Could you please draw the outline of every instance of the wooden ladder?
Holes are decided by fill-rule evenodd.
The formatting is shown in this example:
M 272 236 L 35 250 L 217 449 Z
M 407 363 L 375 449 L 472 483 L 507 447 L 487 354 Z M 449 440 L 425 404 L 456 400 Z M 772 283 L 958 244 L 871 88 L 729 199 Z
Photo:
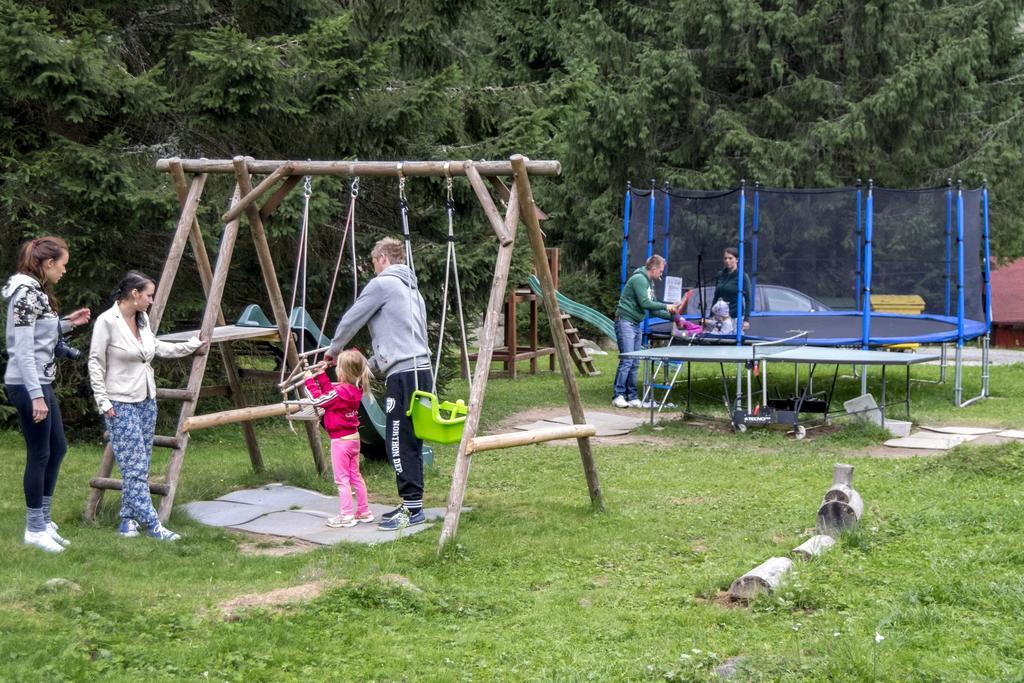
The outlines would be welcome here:
M 568 343 L 570 355 L 578 370 L 582 375 L 592 376 L 601 375 L 600 371 L 596 370 L 593 364 L 593 360 L 579 336 L 578 329 L 573 325 L 570 314 L 561 313 L 561 318 Z
M 237 409 L 247 407 L 231 342 L 245 340 L 280 341 L 290 332 L 282 297 L 277 284 L 260 214 L 253 207 L 247 214 L 277 323 L 277 328 L 244 328 L 226 324 L 221 305 L 233 252 L 239 233 L 240 215 L 225 224 L 215 266 L 211 266 L 196 215 L 207 176 L 203 173 L 195 175 L 189 187 L 179 161 L 176 168 L 172 163 L 172 174 L 182 207 L 182 213 L 164 266 L 150 314 L 150 326 L 154 331 L 159 328 L 187 242 L 191 244 L 206 298 L 206 304 L 200 330 L 159 336 L 161 340 L 171 342 L 184 341 L 197 332 L 219 349 L 228 381 L 227 391 Z M 195 413 L 196 403 L 200 397 L 221 392 L 219 387 L 202 388 L 209 352 L 193 354 L 186 389 L 156 389 L 157 402 L 175 401 L 180 403 L 177 427 L 173 436 L 153 436 L 153 447 L 169 448 L 171 452 L 165 476 L 161 480 L 149 479 L 149 492 L 162 497 L 157 511 L 161 521 L 166 521 L 170 516 L 190 436 L 185 425 Z M 111 477 L 114 461 L 112 446 L 108 438 L 97 475 L 90 480 L 90 491 L 84 513 L 85 520 L 94 521 L 105 491 L 123 489 L 123 480 Z M 263 461 L 251 419 L 241 423 L 253 470 L 263 470 Z M 324 456 L 316 423 L 304 422 L 317 470 L 321 475 L 325 470 Z M 232 201 L 232 206 L 252 190 L 247 172 L 239 175 Z M 290 344 L 286 364 L 293 368 L 299 361 L 294 344 Z

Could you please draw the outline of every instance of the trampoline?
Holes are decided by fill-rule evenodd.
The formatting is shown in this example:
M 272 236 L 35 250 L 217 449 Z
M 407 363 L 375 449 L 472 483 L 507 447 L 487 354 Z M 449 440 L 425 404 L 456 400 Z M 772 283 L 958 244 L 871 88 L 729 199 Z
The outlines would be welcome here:
M 968 189 L 959 185 L 909 190 L 878 188 L 869 183 L 866 187 L 811 189 L 738 188 L 721 191 L 689 191 L 655 186 L 643 191 L 628 186 L 624 205 L 621 283 L 652 254 L 667 259 L 660 299 L 670 300 L 680 288 L 713 287 L 726 246 L 739 249 L 739 272 L 749 277 L 751 310 L 738 313 L 749 318 L 749 329 L 724 338 L 706 335 L 700 340 L 740 344 L 785 339 L 804 331 L 803 345 L 873 348 L 912 343 L 943 344 L 941 381 L 945 380 L 946 343 L 956 345 L 954 401 L 961 407 L 988 395 L 988 349 L 991 324 L 987 187 Z M 981 394 L 963 402 L 961 347 L 977 339 L 983 348 Z M 880 295 L 919 303 L 905 312 L 879 312 Z M 652 318 L 644 329 L 651 334 L 669 334 L 670 324 Z M 794 294 L 786 301 L 768 294 L 781 288 Z M 800 299 L 824 303 L 810 311 L 799 303 Z M 713 302 L 707 295 L 702 303 L 705 317 Z M 769 285 L 759 294 L 758 285 Z

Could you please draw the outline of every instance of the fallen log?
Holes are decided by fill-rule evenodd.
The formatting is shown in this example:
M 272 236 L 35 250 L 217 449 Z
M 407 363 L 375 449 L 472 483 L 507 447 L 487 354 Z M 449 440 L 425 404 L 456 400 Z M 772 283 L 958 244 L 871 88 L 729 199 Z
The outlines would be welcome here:
M 845 485 L 852 488 L 853 470 L 855 468 L 851 465 L 838 463 L 834 465 L 832 485 L 834 487 L 838 485 Z
M 749 600 L 762 592 L 771 592 L 779 586 L 785 573 L 792 567 L 794 561 L 785 557 L 772 557 L 737 579 L 731 584 L 729 593 L 732 598 Z
M 831 489 L 827 492 L 817 514 L 816 527 L 819 533 L 823 534 L 834 535 L 844 530 L 856 528 L 863 513 L 864 504 L 859 492 L 847 486 L 839 486 Z
M 803 543 L 791 551 L 792 554 L 806 560 L 818 556 L 822 554 L 834 546 L 835 541 L 831 536 L 820 534 L 813 536 Z

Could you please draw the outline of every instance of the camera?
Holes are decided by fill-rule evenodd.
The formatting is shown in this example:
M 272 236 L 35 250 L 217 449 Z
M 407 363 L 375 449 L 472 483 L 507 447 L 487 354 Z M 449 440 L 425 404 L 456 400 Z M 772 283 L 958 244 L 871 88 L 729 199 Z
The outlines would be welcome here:
M 63 337 L 59 337 L 54 349 L 54 356 L 57 358 L 66 358 L 73 361 L 77 360 L 81 357 L 82 351 L 68 344 Z

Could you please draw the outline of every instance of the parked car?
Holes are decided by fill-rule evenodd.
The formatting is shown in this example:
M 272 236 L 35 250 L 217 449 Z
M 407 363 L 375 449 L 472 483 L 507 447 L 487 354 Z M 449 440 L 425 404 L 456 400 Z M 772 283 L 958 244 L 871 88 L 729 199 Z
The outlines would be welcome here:
M 833 310 L 828 306 L 815 298 L 802 292 L 788 287 L 766 284 L 757 284 L 755 288 L 754 312 L 798 312 L 802 313 Z M 695 292 L 691 297 L 687 305 L 686 314 L 695 316 L 700 315 L 699 309 L 701 300 L 699 293 Z M 714 291 L 714 286 L 703 287 L 704 293 L 703 298 L 705 313 L 714 304 L 712 298 Z

